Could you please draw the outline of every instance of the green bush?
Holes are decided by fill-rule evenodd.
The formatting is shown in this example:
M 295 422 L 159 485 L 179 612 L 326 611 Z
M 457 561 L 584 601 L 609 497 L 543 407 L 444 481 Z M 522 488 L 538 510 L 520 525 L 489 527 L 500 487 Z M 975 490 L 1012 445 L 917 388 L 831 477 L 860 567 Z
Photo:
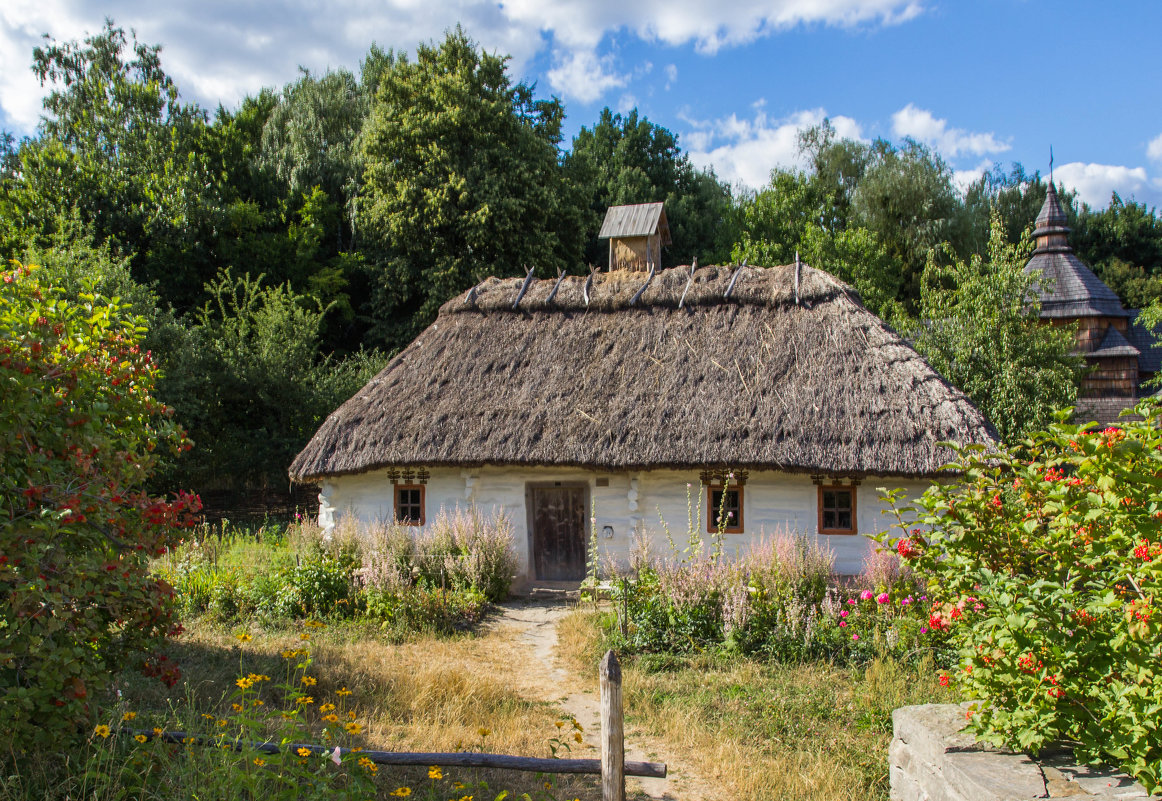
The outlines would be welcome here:
M 1072 745 L 1079 759 L 1112 761 L 1155 791 L 1162 781 L 1162 615 L 1156 604 L 1162 593 L 1162 442 L 1158 403 L 1151 398 L 1135 409 L 1140 417 L 1102 431 L 1059 423 L 995 454 L 975 447 L 958 448 L 955 466 L 963 476 L 958 482 L 933 486 L 915 506 L 898 509 L 902 534 L 893 544 L 928 581 L 932 597 L 929 626 L 946 631 L 959 654 L 959 669 L 941 679 L 979 702 L 970 713 L 970 729 L 983 741 L 1035 752 L 1054 742 Z
M 61 289 L 39 281 L 36 270 L 18 265 L 0 280 L 0 476 L 0 620 L 0 751 L 58 745 L 90 717 L 94 697 L 103 690 L 113 671 L 135 664 L 173 684 L 180 674 L 161 652 L 167 636 L 178 633 L 171 586 L 149 574 L 149 557 L 167 551 L 201 506 L 196 496 L 181 496 L 174 502 L 148 496 L 142 488 L 156 466 L 158 452 L 188 447 L 183 435 L 153 396 L 156 369 L 139 344 L 145 329 L 116 301 L 83 292 L 75 303 L 64 300 Z

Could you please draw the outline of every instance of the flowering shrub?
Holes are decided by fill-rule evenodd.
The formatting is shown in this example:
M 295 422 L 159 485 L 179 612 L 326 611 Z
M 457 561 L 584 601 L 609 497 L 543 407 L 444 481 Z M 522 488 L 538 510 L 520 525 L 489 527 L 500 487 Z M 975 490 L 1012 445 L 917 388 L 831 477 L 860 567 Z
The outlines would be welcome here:
M 1162 780 L 1162 629 L 1158 601 L 1162 596 L 1162 440 L 1158 403 L 1147 399 L 1135 410 L 1141 417 L 1101 431 L 1059 423 L 999 454 L 971 447 L 957 449 L 961 481 L 931 487 L 915 506 L 897 509 L 902 536 L 892 544 L 930 583 L 929 627 L 946 633 L 961 655 L 958 668 L 940 679 L 980 702 L 970 712 L 970 729 L 983 741 L 1035 752 L 1050 743 L 1072 744 L 1079 759 L 1112 761 L 1155 790 Z
M 91 702 L 112 671 L 137 661 L 144 671 L 172 685 L 180 673 L 161 652 L 165 638 L 181 631 L 174 618 L 171 586 L 149 575 L 149 557 L 166 552 L 180 529 L 193 523 L 201 504 L 196 496 L 182 494 L 170 501 L 149 496 L 142 488 L 156 466 L 159 449 L 178 451 L 191 447 L 152 392 L 157 375 L 149 354 L 138 347 L 144 328 L 115 301 L 83 293 L 78 302 L 67 302 L 57 289 L 40 284 L 35 269 L 18 265 L 0 281 L 0 521 L 0 730 L 22 749 L 61 741 L 92 715 Z

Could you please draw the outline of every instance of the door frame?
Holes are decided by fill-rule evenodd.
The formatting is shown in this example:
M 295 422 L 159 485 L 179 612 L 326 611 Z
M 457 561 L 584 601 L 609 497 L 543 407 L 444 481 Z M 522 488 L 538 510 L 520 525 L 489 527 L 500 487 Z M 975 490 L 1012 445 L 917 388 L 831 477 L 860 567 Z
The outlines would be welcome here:
M 535 549 L 535 533 L 534 528 L 535 522 L 533 513 L 532 496 L 534 489 L 583 489 L 584 509 L 591 510 L 591 481 L 583 479 L 576 480 L 546 481 L 525 482 L 524 497 L 525 501 L 528 562 L 529 568 L 528 573 L 531 581 L 541 581 L 537 568 L 537 557 Z M 588 538 L 586 534 L 587 530 L 588 514 L 585 514 L 582 527 L 584 551 L 588 551 Z M 584 581 L 584 571 L 581 580 Z M 551 579 L 542 579 L 547 581 Z

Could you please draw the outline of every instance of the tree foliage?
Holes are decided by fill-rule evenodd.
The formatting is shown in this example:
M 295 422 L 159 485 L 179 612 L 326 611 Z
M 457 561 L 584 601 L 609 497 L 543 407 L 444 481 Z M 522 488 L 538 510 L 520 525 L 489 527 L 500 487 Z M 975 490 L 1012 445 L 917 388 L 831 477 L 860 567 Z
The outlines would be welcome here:
M 901 323 L 909 329 L 916 349 L 951 383 L 964 391 L 994 424 L 1004 441 L 1014 441 L 1026 432 L 1049 423 L 1055 410 L 1073 404 L 1081 368 L 1080 358 L 1072 354 L 1075 333 L 1070 328 L 1041 325 L 1038 306 L 1031 288 L 1033 277 L 1023 271 L 1032 245 L 1027 238 L 1019 246 L 1006 242 L 1002 220 L 994 214 L 987 254 L 941 264 L 934 258 L 929 261 L 923 275 L 919 320 Z
M 6 752 L 56 744 L 77 733 L 112 672 L 136 664 L 172 683 L 178 675 L 160 652 L 166 637 L 178 631 L 173 615 L 172 588 L 149 574 L 149 558 L 166 551 L 199 508 L 198 498 L 182 494 L 173 502 L 147 495 L 143 488 L 165 448 L 175 452 L 189 447 L 181 431 L 153 394 L 158 370 L 140 344 L 143 321 L 128 314 L 117 300 L 83 292 L 74 303 L 64 299 L 61 289 L 41 283 L 36 270 L 18 265 L 0 283 L 0 502 L 0 725 Z
M 359 221 L 374 255 L 367 262 L 373 285 L 372 340 L 399 348 L 431 322 L 443 301 L 488 276 L 522 275 L 526 266 L 547 275 L 577 263 L 579 241 L 565 202 L 557 155 L 563 109 L 558 100 L 535 100 L 531 86 L 511 83 L 504 58 L 483 52 L 457 27 L 439 44 L 420 45 L 414 63 L 401 60 L 381 75 L 378 92 L 362 139 L 362 156 L 366 163 Z

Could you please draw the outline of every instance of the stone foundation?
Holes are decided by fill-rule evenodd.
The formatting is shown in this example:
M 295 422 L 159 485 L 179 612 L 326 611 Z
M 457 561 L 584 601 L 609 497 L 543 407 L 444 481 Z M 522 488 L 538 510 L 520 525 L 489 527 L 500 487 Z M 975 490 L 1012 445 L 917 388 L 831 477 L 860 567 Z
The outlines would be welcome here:
M 1089 796 L 1118 801 L 1162 801 L 1161 796 L 1148 796 L 1142 786 L 1124 774 L 1074 764 L 1070 753 L 1043 754 L 1037 759 L 976 744 L 972 736 L 961 731 L 966 722 L 964 706 L 932 704 L 897 708 L 893 714 L 894 736 L 889 752 L 891 801 L 1025 801 L 1033 799 Z

